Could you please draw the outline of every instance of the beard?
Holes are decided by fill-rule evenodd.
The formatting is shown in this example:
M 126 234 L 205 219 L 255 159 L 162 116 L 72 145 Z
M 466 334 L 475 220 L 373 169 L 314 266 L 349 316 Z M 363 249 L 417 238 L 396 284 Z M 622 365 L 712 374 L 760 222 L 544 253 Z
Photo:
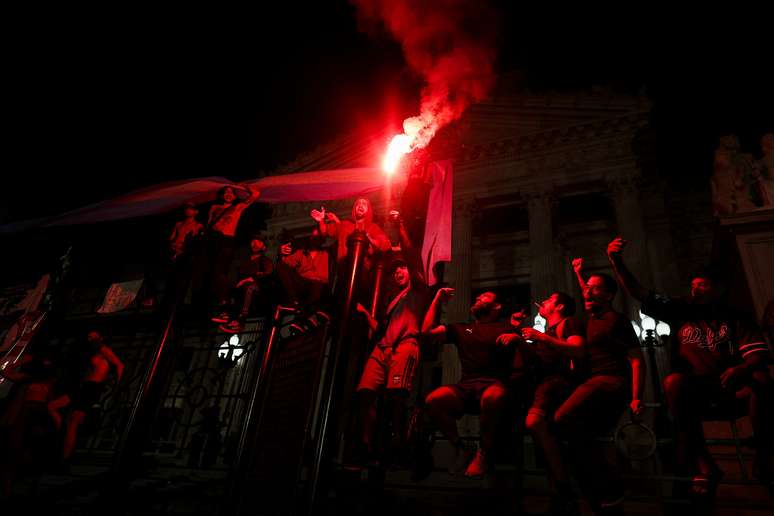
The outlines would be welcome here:
M 495 309 L 495 303 L 477 303 L 471 307 L 471 313 L 475 319 L 480 319 L 488 316 L 492 314 Z

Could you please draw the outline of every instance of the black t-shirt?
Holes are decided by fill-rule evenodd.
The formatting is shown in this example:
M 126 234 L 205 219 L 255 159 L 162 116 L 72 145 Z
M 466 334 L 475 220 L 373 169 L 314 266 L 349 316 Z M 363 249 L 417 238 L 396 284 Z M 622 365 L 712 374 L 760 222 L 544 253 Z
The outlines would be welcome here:
M 588 369 L 591 375 L 599 375 L 630 376 L 631 370 L 627 356 L 629 349 L 638 348 L 640 343 L 629 320 L 621 314 L 613 310 L 609 310 L 600 314 L 590 314 L 586 326 L 586 344 Z
M 532 348 L 535 358 L 535 367 L 538 378 L 544 378 L 551 375 L 557 374 L 561 374 L 565 375 L 570 374 L 571 369 L 568 355 L 545 343 L 536 343 Z M 550 336 L 565 341 L 572 336 L 582 336 L 585 340 L 586 331 L 582 323 L 576 317 L 567 317 L 555 325 L 547 327 L 545 333 Z
M 642 312 L 656 319 L 667 322 L 671 327 L 673 341 L 676 346 L 674 369 L 693 372 L 698 375 L 717 376 L 731 366 L 737 365 L 759 353 L 769 354 L 768 347 L 757 325 L 750 318 L 735 314 L 726 308 L 718 306 L 698 305 L 684 299 L 662 296 L 651 292 L 642 305 Z
M 254 276 L 259 273 L 273 273 L 273 262 L 269 258 L 262 254 L 253 259 L 249 256 L 241 262 L 238 271 L 240 280 L 245 278 Z M 262 278 L 258 278 L 257 279 L 262 280 Z
M 507 348 L 496 344 L 497 337 L 505 333 L 513 333 L 512 327 L 508 323 L 502 322 L 481 323 L 477 322 L 468 324 L 451 324 L 445 326 L 448 341 L 456 345 L 458 349 L 462 370 L 462 378 L 486 377 L 505 380 L 511 372 L 514 354 L 513 345 Z

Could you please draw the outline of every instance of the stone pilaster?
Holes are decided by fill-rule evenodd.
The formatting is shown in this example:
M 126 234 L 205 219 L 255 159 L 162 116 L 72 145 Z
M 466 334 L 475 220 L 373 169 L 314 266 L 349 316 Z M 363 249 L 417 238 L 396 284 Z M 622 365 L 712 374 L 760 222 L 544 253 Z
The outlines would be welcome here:
M 556 290 L 566 290 L 566 273 L 564 269 L 563 256 L 560 246 L 555 243 L 553 227 L 553 214 L 556 203 L 553 193 L 549 190 L 537 190 L 525 193 L 528 209 L 531 264 L 530 280 L 532 301 L 541 301 Z
M 474 199 L 455 199 L 453 210 L 452 253 L 452 260 L 446 269 L 449 286 L 455 289 L 455 296 L 448 302 L 443 319 L 446 323 L 468 321 L 471 302 L 472 252 L 472 221 L 476 204 Z M 451 345 L 446 345 L 443 350 L 441 359 L 443 366 L 443 383 L 454 383 L 458 381 L 461 375 L 460 363 L 456 348 Z
M 608 177 L 607 181 L 610 194 L 613 200 L 617 227 L 620 236 L 627 240 L 628 244 L 624 252 L 624 256 L 627 266 L 639 281 L 646 286 L 653 286 L 648 257 L 647 236 L 644 226 L 642 209 L 639 197 L 639 187 L 637 175 L 619 175 Z M 638 312 L 640 304 L 627 296 L 623 304 L 630 318 L 639 322 Z

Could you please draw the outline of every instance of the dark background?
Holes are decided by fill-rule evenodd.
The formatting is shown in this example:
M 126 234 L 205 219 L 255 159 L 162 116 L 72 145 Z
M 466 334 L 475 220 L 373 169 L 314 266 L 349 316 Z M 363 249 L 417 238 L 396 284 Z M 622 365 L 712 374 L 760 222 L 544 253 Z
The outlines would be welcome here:
M 11 30 L 4 71 L 6 144 L 1 223 L 58 213 L 151 184 L 181 178 L 221 175 L 238 181 L 264 174 L 346 131 L 383 127 L 416 113 L 420 80 L 406 68 L 398 45 L 388 38 L 359 33 L 353 7 L 345 0 L 262 6 L 258 11 L 172 9 L 44 10 L 14 14 L 6 19 Z M 627 93 L 645 92 L 654 102 L 653 117 L 660 169 L 682 189 L 706 180 L 719 134 L 737 132 L 746 150 L 758 153 L 757 139 L 773 125 L 770 33 L 756 26 L 762 13 L 724 12 L 715 20 L 708 20 L 706 11 L 677 19 L 675 13 L 645 17 L 609 11 L 578 16 L 555 9 L 539 14 L 525 12 L 512 1 L 493 1 L 500 13 L 498 71 L 517 74 L 523 91 L 574 91 L 600 87 Z

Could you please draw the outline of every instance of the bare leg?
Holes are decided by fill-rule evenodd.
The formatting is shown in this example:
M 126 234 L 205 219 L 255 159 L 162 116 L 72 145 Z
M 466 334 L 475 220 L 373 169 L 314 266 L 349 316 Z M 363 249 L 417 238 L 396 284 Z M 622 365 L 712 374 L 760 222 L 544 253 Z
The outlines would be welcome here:
M 481 445 L 484 450 L 488 452 L 494 448 L 496 434 L 498 425 L 506 404 L 506 391 L 502 385 L 496 384 L 487 388 L 482 395 L 481 400 L 480 429 L 481 427 Z
M 430 393 L 426 399 L 426 403 L 428 408 L 428 412 L 437 428 L 442 432 L 455 447 L 460 445 L 460 440 L 455 415 L 463 412 L 463 403 L 454 390 L 446 386 L 443 386 Z
M 83 422 L 86 415 L 83 411 L 77 410 L 73 410 L 67 419 L 62 455 L 64 460 L 69 460 L 71 457 L 75 448 L 77 437 L 78 428 Z
M 544 416 L 540 414 L 532 413 L 528 413 L 526 420 L 526 427 L 531 433 L 534 439 L 543 451 L 549 467 L 550 473 L 556 483 L 560 485 L 569 483 L 569 474 L 562 458 L 561 451 L 554 436 L 550 431 Z

